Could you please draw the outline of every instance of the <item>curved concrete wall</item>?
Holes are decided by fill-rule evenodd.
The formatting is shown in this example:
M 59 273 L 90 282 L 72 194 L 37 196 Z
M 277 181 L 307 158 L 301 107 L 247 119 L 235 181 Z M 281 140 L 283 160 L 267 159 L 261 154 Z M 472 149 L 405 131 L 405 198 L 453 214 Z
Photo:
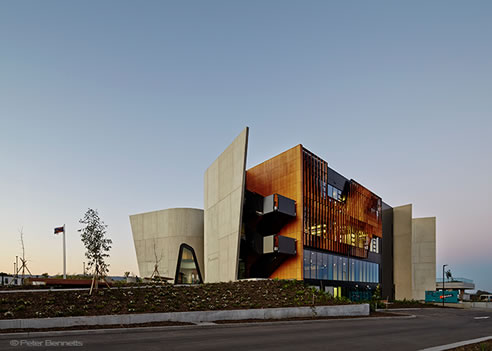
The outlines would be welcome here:
M 131 215 L 130 219 L 138 264 L 140 277 L 150 277 L 154 271 L 155 257 L 161 258 L 158 269 L 161 276 L 172 278 L 174 282 L 180 245 L 184 243 L 190 245 L 195 251 L 202 277 L 204 273 L 203 253 L 204 239 L 204 221 L 203 210 L 190 208 L 172 208 L 163 210 Z

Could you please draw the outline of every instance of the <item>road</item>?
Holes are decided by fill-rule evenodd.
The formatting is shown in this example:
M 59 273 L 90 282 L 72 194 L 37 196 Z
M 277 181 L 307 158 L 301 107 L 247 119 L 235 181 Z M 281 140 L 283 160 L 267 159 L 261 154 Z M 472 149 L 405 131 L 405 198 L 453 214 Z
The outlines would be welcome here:
M 32 338 L 0 339 L 0 350 L 36 349 L 91 350 L 117 351 L 126 350 L 266 350 L 364 350 L 393 351 L 415 350 L 487 336 L 492 336 L 492 311 L 486 311 L 450 309 L 423 309 L 406 312 L 416 315 L 414 319 L 377 319 L 379 318 L 264 323 L 250 324 L 179 327 L 157 330 L 152 329 L 120 332 L 116 331 L 99 334 L 88 332 L 80 335 L 48 336 Z M 82 343 L 82 347 L 9 346 L 12 340 L 19 342 L 36 341 L 41 344 L 47 340 L 56 341 L 70 341 Z

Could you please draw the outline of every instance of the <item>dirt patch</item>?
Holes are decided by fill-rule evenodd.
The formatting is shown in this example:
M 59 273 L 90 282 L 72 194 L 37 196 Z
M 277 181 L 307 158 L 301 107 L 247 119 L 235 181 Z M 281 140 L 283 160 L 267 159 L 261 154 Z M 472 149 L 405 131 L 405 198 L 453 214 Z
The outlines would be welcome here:
M 308 287 L 304 282 L 291 280 L 264 280 L 260 281 L 245 281 L 226 283 L 206 284 L 195 286 L 185 286 L 165 285 L 152 287 L 107 289 L 98 291 L 90 297 L 87 291 L 60 291 L 22 292 L 0 295 L 0 319 L 37 318 L 79 316 L 108 315 L 138 313 L 220 310 L 266 308 L 291 307 L 321 305 L 338 305 L 351 303 L 346 299 L 336 299 L 325 293 Z

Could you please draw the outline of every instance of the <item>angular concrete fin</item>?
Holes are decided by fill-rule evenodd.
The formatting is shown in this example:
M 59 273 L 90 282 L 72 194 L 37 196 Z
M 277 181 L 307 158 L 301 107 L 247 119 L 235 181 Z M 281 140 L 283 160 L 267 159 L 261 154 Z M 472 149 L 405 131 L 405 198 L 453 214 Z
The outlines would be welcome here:
M 244 198 L 247 149 L 249 130 L 247 126 L 205 172 L 204 181 L 204 273 L 205 282 L 233 281 L 237 279 L 239 255 L 240 234 L 242 219 L 242 211 Z

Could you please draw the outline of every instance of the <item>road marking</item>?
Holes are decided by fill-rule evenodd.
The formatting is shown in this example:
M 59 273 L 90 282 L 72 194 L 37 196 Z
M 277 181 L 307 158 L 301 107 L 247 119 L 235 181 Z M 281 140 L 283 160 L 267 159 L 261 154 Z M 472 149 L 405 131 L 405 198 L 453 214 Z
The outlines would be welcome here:
M 484 316 L 480 317 L 474 317 L 475 320 L 487 319 L 490 317 L 488 316 Z
M 489 336 L 481 338 L 468 340 L 451 344 L 443 345 L 424 349 L 418 350 L 421 351 L 442 351 L 451 349 L 468 345 L 482 342 L 490 340 L 492 340 L 492 336 Z

